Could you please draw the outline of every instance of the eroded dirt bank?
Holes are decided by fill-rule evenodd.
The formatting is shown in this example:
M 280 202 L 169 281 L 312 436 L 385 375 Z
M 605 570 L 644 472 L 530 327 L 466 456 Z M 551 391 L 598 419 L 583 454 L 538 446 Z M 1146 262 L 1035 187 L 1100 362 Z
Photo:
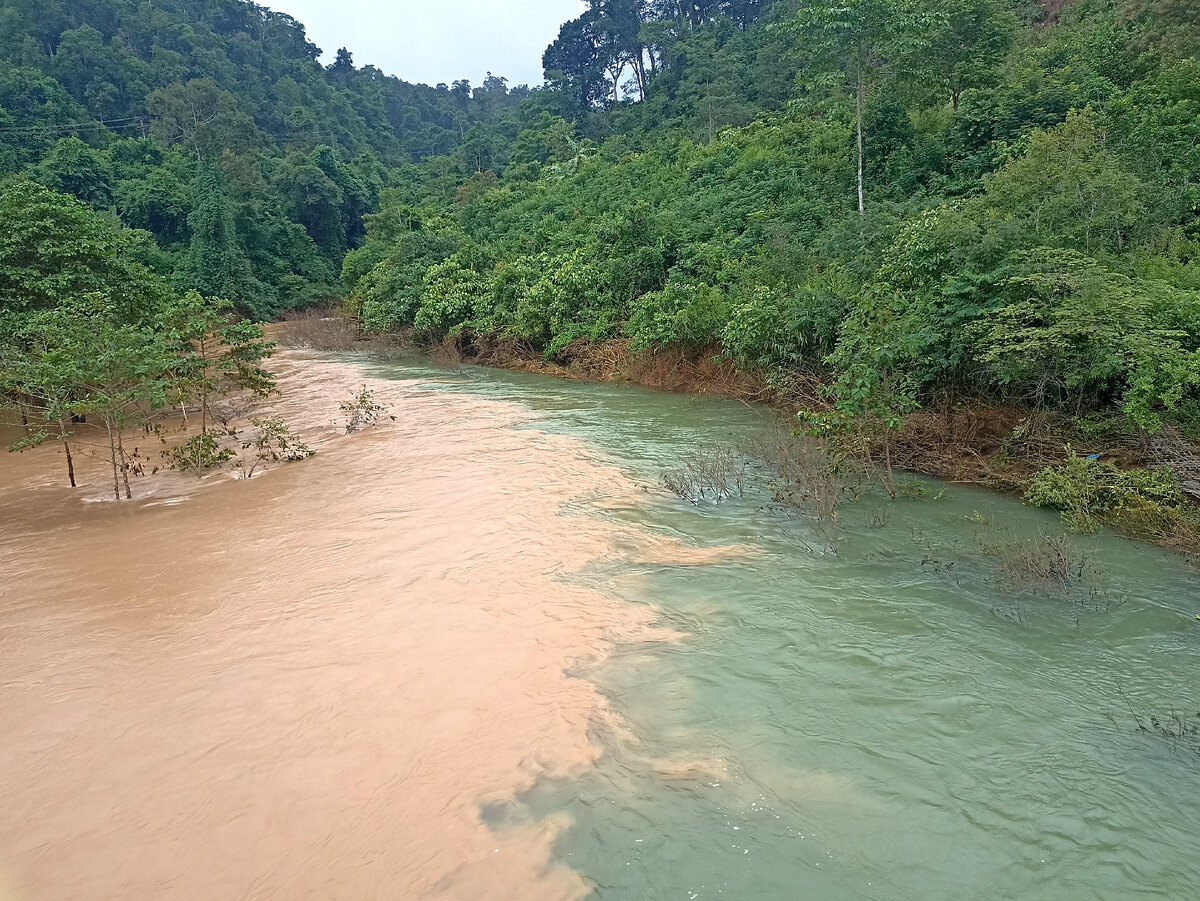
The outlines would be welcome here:
M 567 774 L 594 761 L 587 725 L 605 709 L 592 684 L 564 675 L 575 660 L 604 655 L 614 638 L 668 638 L 650 626 L 650 614 L 559 579 L 631 539 L 599 521 L 560 512 L 567 500 L 624 497 L 633 487 L 574 440 L 510 427 L 523 415 L 518 407 L 396 382 L 371 381 L 355 365 L 315 361 L 290 351 L 275 361 L 285 395 L 279 409 L 319 453 L 245 482 L 158 475 L 134 485 L 142 501 L 116 505 L 104 467 L 84 460 L 80 491 L 62 489 L 61 459 L 52 448 L 0 462 L 0 898 L 27 901 L 150 899 L 581 898 L 588 890 L 581 877 L 549 859 L 556 822 L 495 836 L 480 820 L 480 804 L 513 797 L 541 773 Z M 332 424 L 339 403 L 365 380 L 398 418 L 370 431 L 341 438 Z M 670 557 L 671 547 L 634 535 L 647 556 Z

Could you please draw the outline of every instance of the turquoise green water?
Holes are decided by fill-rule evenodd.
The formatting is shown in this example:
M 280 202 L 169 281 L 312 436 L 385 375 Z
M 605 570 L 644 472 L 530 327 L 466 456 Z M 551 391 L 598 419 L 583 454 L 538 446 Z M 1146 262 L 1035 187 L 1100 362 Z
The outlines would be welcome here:
M 484 810 L 493 827 L 564 812 L 572 819 L 555 852 L 594 883 L 597 899 L 1061 899 L 1200 898 L 1200 753 L 1190 744 L 1136 731 L 1136 720 L 1176 713 L 1200 725 L 1200 577 L 1179 558 L 1106 535 L 1076 540 L 1076 554 L 1094 569 L 1085 586 L 1036 592 L 1013 583 L 980 548 L 980 515 L 992 533 L 1017 538 L 1058 530 L 1057 517 L 961 485 L 890 504 L 871 492 L 844 509 L 834 553 L 826 529 L 804 515 L 777 510 L 762 492 L 719 505 L 691 505 L 655 487 L 662 473 L 694 448 L 742 438 L 763 426 L 763 416 L 742 404 L 473 369 L 439 373 L 415 365 L 388 368 L 399 377 L 430 376 L 429 390 L 470 392 L 522 404 L 537 417 L 526 427 L 574 435 L 650 489 L 625 506 L 581 509 L 701 546 L 742 545 L 749 553 L 709 566 L 648 565 L 620 557 L 598 563 L 578 578 L 655 610 L 684 636 L 679 642 L 623 645 L 604 663 L 580 663 L 577 675 L 600 684 L 625 728 L 596 723 L 593 738 L 605 750 L 598 766 L 574 782 L 542 782 L 517 805 Z

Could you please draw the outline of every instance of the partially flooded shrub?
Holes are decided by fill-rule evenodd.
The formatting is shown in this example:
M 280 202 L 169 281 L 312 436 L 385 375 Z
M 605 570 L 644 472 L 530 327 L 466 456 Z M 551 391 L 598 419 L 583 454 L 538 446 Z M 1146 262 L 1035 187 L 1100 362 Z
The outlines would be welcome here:
M 1135 710 L 1127 695 L 1118 684 L 1117 689 L 1137 727 L 1136 731 L 1142 734 L 1154 736 L 1166 741 L 1170 746 L 1172 751 L 1182 751 L 1200 756 L 1200 711 L 1193 716 L 1174 712 L 1165 716 L 1149 715 L 1144 719 Z
M 198 475 L 206 471 L 218 468 L 236 456 L 235 451 L 222 445 L 210 431 L 202 434 L 194 435 L 181 445 L 166 452 L 166 457 L 171 468 L 183 472 L 192 472 Z
M 1013 586 L 1032 593 L 1047 593 L 1071 598 L 1081 603 L 1107 608 L 1107 593 L 1102 574 L 1089 554 L 1080 553 L 1069 535 L 1040 533 L 1027 537 L 1017 537 L 1005 530 L 996 528 L 986 519 L 976 513 L 976 544 L 984 555 L 996 561 L 1001 577 Z
M 1138 717 L 1138 731 L 1144 734 L 1154 735 L 1168 742 L 1174 751 L 1185 751 L 1200 756 L 1200 711 L 1193 717 L 1178 713 L 1172 713 L 1164 717 L 1153 715 L 1148 717 L 1148 726 Z
M 899 492 L 904 498 L 915 500 L 930 500 L 934 501 L 943 499 L 947 493 L 943 487 L 915 479 L 910 479 L 900 483 Z
M 837 521 L 840 504 L 862 480 L 862 474 L 831 454 L 827 442 L 823 439 L 801 436 L 782 430 L 760 438 L 751 444 L 750 451 L 767 469 L 769 486 L 776 502 L 788 507 L 809 512 L 822 522 Z
M 1200 512 L 1181 490 L 1176 476 L 1167 468 L 1122 470 L 1096 460 L 1072 456 L 1065 464 L 1040 470 L 1032 479 L 1025 497 L 1026 503 L 1060 511 L 1065 526 L 1072 531 L 1092 534 L 1103 524 L 1136 538 L 1143 538 L 1195 548 L 1200 537 Z
M 766 475 L 767 485 L 775 502 L 785 509 L 799 511 L 816 519 L 815 534 L 818 546 L 802 539 L 802 544 L 812 553 L 837 555 L 843 535 L 840 507 L 844 501 L 855 496 L 855 490 L 866 477 L 865 472 L 853 464 L 852 459 L 832 454 L 828 439 L 802 435 L 782 428 L 756 439 L 750 446 L 750 452 L 762 465 Z M 878 527 L 885 526 L 888 516 L 884 514 L 871 521 Z
M 335 311 L 327 310 L 305 310 L 286 314 L 283 322 L 275 326 L 273 334 L 284 347 L 308 349 L 323 351 L 347 351 L 356 349 L 359 345 L 360 333 L 356 323 Z
M 363 385 L 349 400 L 340 405 L 340 410 L 346 417 L 345 432 L 348 436 L 376 423 L 380 417 L 387 414 L 389 408 L 385 405 L 377 402 L 373 391 Z
M 1088 570 L 1087 558 L 1077 560 L 1069 538 L 1065 535 L 1051 535 L 1041 534 L 1036 538 L 1008 545 L 1001 557 L 1002 569 L 1015 579 L 1035 583 L 1067 586 L 1083 580 Z
M 711 448 L 697 451 L 685 457 L 680 468 L 666 473 L 662 477 L 663 485 L 680 497 L 694 504 L 705 502 L 720 502 L 731 498 L 744 496 L 746 485 L 747 459 L 729 446 L 717 445 Z
M 259 468 L 270 464 L 297 462 L 311 456 L 315 453 L 292 431 L 280 416 L 253 418 L 250 423 L 259 431 L 256 437 L 242 442 L 243 453 L 237 462 L 243 478 L 250 479 Z

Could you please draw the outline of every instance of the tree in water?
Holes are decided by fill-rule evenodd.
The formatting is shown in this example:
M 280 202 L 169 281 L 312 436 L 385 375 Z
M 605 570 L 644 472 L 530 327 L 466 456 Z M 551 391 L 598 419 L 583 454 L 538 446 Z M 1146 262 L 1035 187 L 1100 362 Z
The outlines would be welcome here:
M 175 388 L 177 359 L 164 329 L 150 319 L 133 325 L 122 322 L 117 307 L 101 293 L 91 293 L 78 298 L 66 298 L 53 309 L 39 313 L 34 320 L 47 349 L 38 361 L 36 353 L 29 357 L 33 361 L 26 371 L 40 374 L 43 384 L 38 390 L 49 397 L 70 399 L 65 403 L 48 407 L 49 414 L 60 419 L 86 411 L 104 424 L 109 447 L 115 499 L 133 499 L 130 481 L 131 462 L 124 445 L 123 433 L 133 426 L 145 424 L 154 412 L 166 406 Z
M 117 363 L 116 345 L 128 340 L 131 347 L 152 331 L 170 293 L 163 280 L 128 258 L 129 237 L 116 224 L 73 198 L 30 183 L 16 183 L 0 192 L 0 220 L 6 224 L 0 235 L 0 399 L 22 409 L 30 431 L 15 449 L 24 449 L 52 440 L 64 443 L 69 481 L 74 488 L 75 480 L 71 450 L 72 420 L 78 415 L 94 411 L 94 396 L 120 394 L 93 367 Z M 157 377 L 147 358 L 137 364 L 126 354 L 129 366 L 148 365 L 144 372 L 150 381 Z M 106 330 L 118 322 L 127 330 L 119 335 Z M 106 349 L 96 343 L 107 339 Z
M 212 395 L 244 390 L 266 395 L 274 385 L 261 365 L 271 349 L 252 322 L 233 321 L 231 303 L 191 293 L 179 298 L 160 277 L 129 259 L 132 237 L 113 222 L 74 198 L 21 182 L 0 192 L 0 211 L 8 228 L 0 236 L 0 402 L 22 409 L 28 427 L 26 436 L 14 449 L 21 450 L 56 440 L 65 446 L 69 482 L 75 486 L 72 449 L 74 419 L 85 416 L 105 430 L 112 469 L 114 497 L 133 497 L 129 476 L 136 465 L 125 449 L 124 435 L 128 429 L 149 425 L 164 408 L 199 401 L 202 436 L 208 432 L 208 405 Z
M 200 407 L 202 436 L 209 434 L 210 398 L 236 391 L 248 391 L 265 398 L 276 389 L 273 378 L 261 365 L 275 346 L 263 341 L 261 329 L 252 323 L 232 320 L 232 304 L 227 300 L 206 298 L 193 291 L 178 300 L 171 313 L 174 349 L 180 360 L 177 369 L 183 398 L 194 400 Z

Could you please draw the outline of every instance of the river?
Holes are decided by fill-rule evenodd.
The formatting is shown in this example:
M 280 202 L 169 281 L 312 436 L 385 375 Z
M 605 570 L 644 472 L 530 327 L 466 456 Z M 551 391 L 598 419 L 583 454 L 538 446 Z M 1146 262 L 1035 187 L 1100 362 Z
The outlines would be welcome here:
M 739 403 L 485 370 L 286 352 L 276 361 L 285 393 L 275 404 L 318 454 L 246 480 L 161 473 L 136 480 L 134 503 L 111 502 L 111 473 L 82 450 L 80 490 L 62 488 L 62 461 L 53 448 L 3 459 L 0 480 L 0 897 L 6 901 L 86 899 L 787 899 L 1185 899 L 1200 893 L 1200 755 L 1194 742 L 1163 735 L 1149 721 L 1200 723 L 1200 580 L 1180 558 L 1104 535 L 1075 541 L 1080 584 L 1045 592 L 1008 578 L 981 546 L 1057 530 L 1056 517 L 975 489 L 928 484 L 891 505 L 869 490 L 845 508 L 835 533 L 756 491 L 721 504 L 688 504 L 659 488 L 659 476 L 694 449 L 761 431 L 764 414 Z M 396 417 L 350 437 L 337 428 L 338 404 L 365 383 Z

